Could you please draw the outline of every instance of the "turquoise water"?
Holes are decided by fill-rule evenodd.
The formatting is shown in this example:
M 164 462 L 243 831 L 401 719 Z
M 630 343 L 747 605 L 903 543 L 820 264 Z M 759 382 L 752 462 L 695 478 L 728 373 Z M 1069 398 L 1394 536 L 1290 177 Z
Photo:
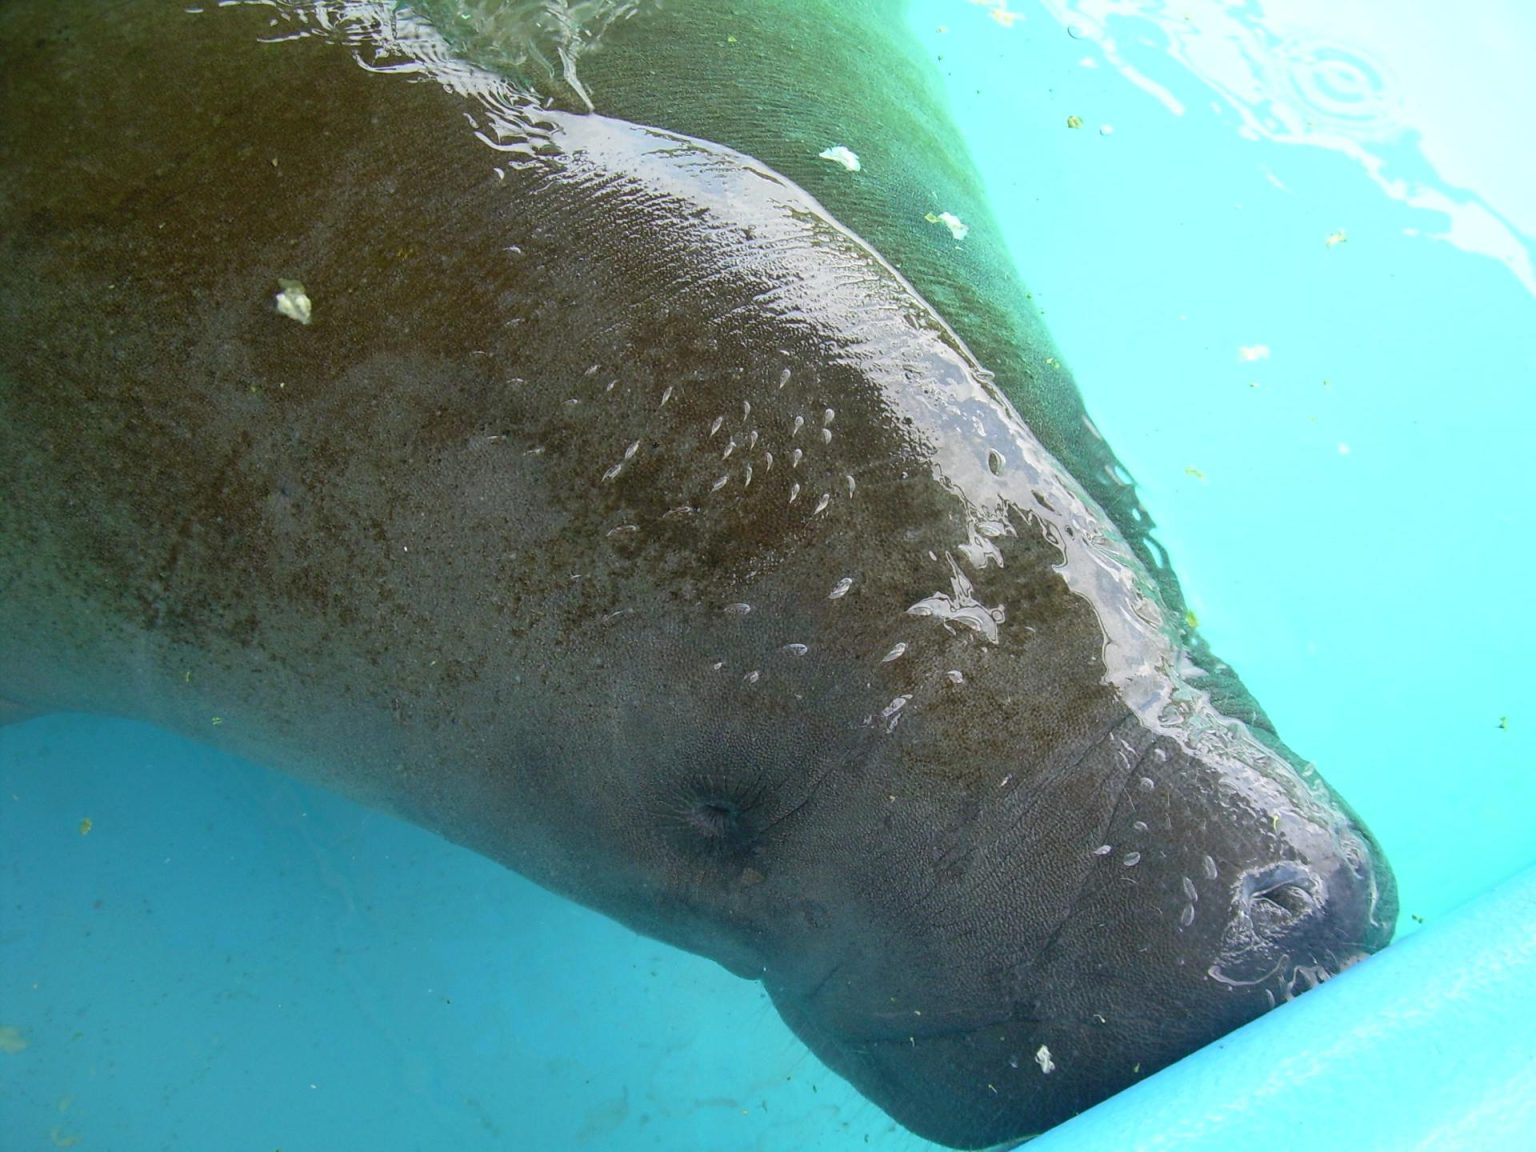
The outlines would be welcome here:
M 1536 858 L 1536 723 L 1527 658 L 1536 635 L 1523 603 L 1534 528 L 1525 440 L 1536 408 L 1536 289 L 1530 269 L 1536 170 L 1520 151 L 1535 98 L 1526 75 L 1536 20 L 1514 5 L 1481 5 L 1479 21 L 1418 3 L 1399 26 L 1355 20 L 1377 5 L 1257 6 L 1111 4 L 987 6 L 924 0 L 912 20 L 943 66 L 1017 256 L 1104 433 L 1139 482 L 1203 626 L 1287 735 L 1363 813 L 1389 851 L 1401 883 L 1406 932 Z M 130 1149 L 657 1149 L 926 1148 L 826 1072 L 786 1031 L 758 987 L 599 919 L 417 829 L 136 724 L 49 717 L 0 734 L 0 1146 Z

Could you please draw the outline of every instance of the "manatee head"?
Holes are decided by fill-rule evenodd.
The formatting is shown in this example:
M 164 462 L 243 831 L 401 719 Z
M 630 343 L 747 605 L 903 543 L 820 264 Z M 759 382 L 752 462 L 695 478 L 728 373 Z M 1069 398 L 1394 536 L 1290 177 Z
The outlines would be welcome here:
M 784 1018 L 820 1057 L 916 1133 L 957 1146 L 982 1146 L 1039 1132 L 1345 968 L 1389 940 L 1395 913 L 1391 876 L 1369 834 L 1311 770 L 1283 748 L 1228 668 L 1188 637 L 1158 585 L 1092 500 L 1044 449 L 955 336 L 879 257 L 775 176 L 714 147 L 587 120 L 564 123 L 565 145 L 605 172 L 620 154 L 633 185 L 617 196 L 636 211 L 646 184 L 669 193 L 701 180 L 709 211 L 695 216 L 669 198 L 639 250 L 583 233 L 601 257 L 582 266 L 609 294 L 604 328 L 577 351 L 568 338 L 538 372 L 584 383 L 535 437 L 561 530 L 546 546 L 581 576 L 581 603 L 563 617 L 542 678 L 548 710 L 518 738 L 541 809 L 579 813 L 583 865 L 554 883 L 632 925 L 763 981 Z M 644 293 L 656 261 L 708 286 L 681 299 Z

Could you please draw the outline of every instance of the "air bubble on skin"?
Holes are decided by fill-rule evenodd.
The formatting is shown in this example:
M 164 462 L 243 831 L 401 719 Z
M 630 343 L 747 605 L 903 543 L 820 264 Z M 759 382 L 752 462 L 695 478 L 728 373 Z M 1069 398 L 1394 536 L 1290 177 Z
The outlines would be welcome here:
M 950 683 L 957 685 L 961 685 L 965 683 L 965 678 L 962 672 L 956 669 L 953 669 L 946 672 L 945 674 Z
M 772 453 L 768 451 L 765 451 L 764 456 L 764 465 L 765 471 L 771 471 L 774 463 L 774 457 Z
M 728 483 L 729 479 L 729 474 L 720 476 L 712 485 L 710 490 L 713 492 L 718 491 Z
M 729 440 L 722 454 L 721 460 L 728 459 L 737 447 L 736 441 L 733 436 Z
M 758 431 L 754 429 L 750 431 L 748 435 L 747 446 L 749 450 L 755 448 L 758 442 L 759 436 Z
M 1093 856 L 1102 857 L 1109 855 L 1113 850 L 1112 846 L 1108 844 L 1102 844 L 1092 851 Z
M 849 497 L 851 498 L 854 494 L 856 489 L 856 483 L 854 477 L 850 474 L 845 474 L 844 478 L 846 482 Z
M 663 520 L 677 519 L 693 515 L 698 510 L 692 506 L 684 505 L 669 509 L 662 517 Z
M 803 453 L 801 449 L 797 448 L 792 450 L 791 457 L 791 465 L 794 469 L 798 467 L 803 458 Z
M 1212 857 L 1208 855 L 1204 855 L 1202 859 L 1203 872 L 1208 880 L 1216 880 L 1219 874 L 1216 864 Z
M 639 530 L 637 525 L 629 524 L 624 524 L 612 528 L 606 533 L 607 537 L 612 538 L 634 533 Z
M 753 475 L 752 465 L 749 462 L 744 465 L 744 474 L 743 487 L 749 487 L 751 483 Z
M 709 434 L 711 438 L 717 433 L 723 424 L 724 416 L 717 416 L 713 421 L 711 425 Z
M 787 384 L 790 379 L 792 374 L 791 369 L 786 367 L 781 371 L 778 383 L 778 387 L 781 389 Z
M 854 582 L 852 577 L 842 577 L 833 587 L 828 598 L 834 600 L 839 599 L 846 595 L 851 588 Z
M 835 410 L 828 408 L 824 410 L 822 417 L 822 425 L 825 427 L 831 424 L 835 418 Z
M 1159 746 L 1152 749 L 1150 755 L 1151 759 L 1157 763 L 1166 763 L 1168 759 L 1168 751 L 1164 748 Z
M 804 425 L 805 422 L 802 416 L 797 415 L 794 419 L 791 433 L 792 437 L 798 433 Z
M 892 731 L 900 718 L 900 712 L 911 700 L 911 694 L 906 694 L 895 697 L 881 712 L 881 719 L 885 721 L 887 732 Z
M 1183 906 L 1179 919 L 1179 923 L 1182 928 L 1187 928 L 1192 924 L 1195 917 L 1195 909 L 1194 904 L 1190 903 Z
M 605 393 L 611 393 L 619 382 L 616 378 L 611 380 L 606 384 L 604 389 Z
M 1142 792 L 1149 793 L 1153 791 L 1155 786 L 1154 782 L 1151 778 L 1145 777 L 1141 777 L 1138 782 L 1138 787 Z
M 1133 823 L 1133 831 L 1140 833 L 1146 833 L 1148 830 L 1148 826 L 1144 821 L 1138 820 Z
M 793 503 L 796 501 L 801 490 L 801 486 L 797 483 L 793 483 L 790 488 L 789 503 Z
M 830 444 L 832 437 L 831 429 L 827 428 L 823 428 L 821 431 L 821 437 L 824 444 Z
M 1182 878 L 1182 887 L 1186 897 L 1189 902 L 1193 903 L 1198 901 L 1198 892 L 1191 878 L 1186 876 Z
M 640 446 L 640 441 L 637 440 L 629 445 L 624 452 L 623 460 L 627 461 L 631 460 L 637 452 Z
M 584 376 L 590 378 L 596 375 L 600 368 L 600 364 L 593 364 L 585 371 Z
M 989 471 L 995 476 L 1001 476 L 1004 470 L 1005 464 L 1005 458 L 995 449 L 989 449 L 987 462 Z
M 882 658 L 881 663 L 889 663 L 901 657 L 908 650 L 908 645 L 905 641 L 896 643 Z
M 625 462 L 621 461 L 609 467 L 604 473 L 602 478 L 604 482 L 609 482 L 617 478 L 623 470 Z
M 760 672 L 757 670 L 752 670 L 745 674 L 742 679 L 743 684 L 750 686 L 756 684 L 760 678 Z
M 660 402 L 659 407 L 664 407 L 668 402 L 673 394 L 674 386 L 668 385 L 663 391 Z
M 717 672 L 722 671 L 725 665 L 724 661 L 717 661 L 711 665 L 711 670 Z
M 782 651 L 790 655 L 798 657 L 803 656 L 809 651 L 808 646 L 802 643 L 791 643 L 783 646 Z
M 745 615 L 751 612 L 751 605 L 739 602 L 726 605 L 723 610 L 726 614 L 733 615 Z
M 815 515 L 822 513 L 829 505 L 831 497 L 829 493 L 823 493 L 819 500 L 812 514 Z
M 1129 867 L 1133 867 L 1140 862 L 1141 856 L 1140 852 L 1130 852 L 1124 856 L 1123 861 L 1124 866 Z

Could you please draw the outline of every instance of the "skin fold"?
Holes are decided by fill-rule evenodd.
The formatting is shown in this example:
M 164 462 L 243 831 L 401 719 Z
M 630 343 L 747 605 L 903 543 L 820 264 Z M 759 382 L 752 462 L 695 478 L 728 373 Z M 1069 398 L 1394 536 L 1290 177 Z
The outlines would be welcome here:
M 919 1135 L 972 1148 L 1038 1133 L 1362 958 L 1390 939 L 1396 904 L 1385 858 L 1350 810 L 1281 746 L 1235 677 L 1185 631 L 1177 587 L 1012 271 L 920 63 L 873 4 L 730 10 L 680 1 L 598 23 L 579 51 L 497 61 L 483 32 L 438 14 L 451 34 L 372 4 L 67 5 L 17 0 L 1 8 L 0 334 L 0 690 L 10 715 L 71 708 L 144 718 L 402 815 L 631 926 L 762 981 L 785 1019 L 823 1060 Z M 853 139 L 874 176 L 862 184 L 815 153 Z M 940 205 L 973 227 L 963 243 L 925 220 Z M 847 77 L 813 97 L 808 77 Z M 716 61 L 733 36 L 746 61 Z

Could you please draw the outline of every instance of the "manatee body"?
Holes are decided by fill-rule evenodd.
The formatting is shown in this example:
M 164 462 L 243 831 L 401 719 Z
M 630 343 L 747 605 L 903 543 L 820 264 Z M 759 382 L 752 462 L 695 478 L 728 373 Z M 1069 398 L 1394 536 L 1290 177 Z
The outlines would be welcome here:
M 629 925 L 762 981 L 786 1020 L 819 1056 L 916 1133 L 964 1147 L 1038 1133 L 1384 945 L 1395 914 L 1390 873 L 1365 829 L 1262 728 L 1256 708 L 1219 710 L 1232 678 L 1180 630 L 1176 585 L 1147 566 L 1133 498 L 1111 518 L 1044 446 L 948 322 L 889 261 L 777 170 L 722 143 L 559 107 L 458 60 L 428 24 L 365 4 L 255 5 L 196 12 L 149 2 L 97 8 L 37 1 L 0 8 L 6 165 L 0 171 L 0 692 L 12 712 L 75 708 L 145 718 L 401 814 Z M 1107 459 L 1033 320 L 1001 386 L 1080 462 Z M 945 275 L 921 240 L 909 253 L 929 284 Z M 658 72 L 656 92 L 697 79 Z

